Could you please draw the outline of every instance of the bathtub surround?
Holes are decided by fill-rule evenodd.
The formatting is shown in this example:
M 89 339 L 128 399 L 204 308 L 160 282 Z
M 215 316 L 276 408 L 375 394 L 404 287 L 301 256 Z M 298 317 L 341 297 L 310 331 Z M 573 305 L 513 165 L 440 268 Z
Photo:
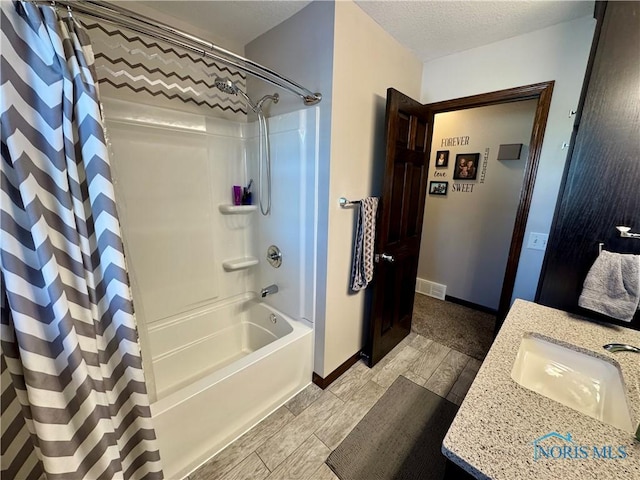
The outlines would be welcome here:
M 114 175 L 139 322 L 145 330 L 141 340 L 147 363 L 147 379 L 155 395 L 151 406 L 166 475 L 172 479 L 188 473 L 309 384 L 312 374 L 315 235 L 314 215 L 316 200 L 315 175 L 317 168 L 317 107 L 268 118 L 273 172 L 271 215 L 261 216 L 255 205 L 234 207 L 230 185 L 246 185 L 258 175 L 258 125 L 239 122 L 106 98 L 104 103 L 114 166 Z M 266 260 L 268 248 L 275 243 L 282 251 L 282 265 L 274 269 Z M 260 299 L 260 290 L 268 285 L 278 285 L 278 292 Z M 254 204 L 260 188 L 253 182 Z
M 28 2 L 2 2 L 2 102 L 0 106 L 3 142 L 2 163 L 2 238 L 0 255 L 2 271 L 2 363 L 3 381 L 10 372 L 13 389 L 3 383 L 2 420 L 2 476 L 8 478 L 163 478 L 144 379 L 134 316 L 96 84 L 93 74 L 93 54 L 87 32 L 70 16 L 58 17 L 55 7 L 38 7 Z
M 318 142 L 319 107 L 311 107 L 285 114 L 276 115 L 272 112 L 268 120 L 272 161 L 272 208 L 269 216 L 256 215 L 251 219 L 254 223 L 252 234 L 248 240 L 249 249 L 260 261 L 251 290 L 258 292 L 265 286 L 274 284 L 278 286 L 279 292 L 264 299 L 265 303 L 285 313 L 296 320 L 304 319 L 315 325 L 316 285 L 316 261 L 317 238 L 316 211 L 317 206 Z M 246 131 L 246 153 L 247 175 L 255 179 L 258 175 L 258 129 L 255 123 L 250 123 Z M 265 258 L 271 245 L 276 245 L 282 254 L 280 267 L 274 269 Z M 270 105 L 270 112 L 276 105 Z

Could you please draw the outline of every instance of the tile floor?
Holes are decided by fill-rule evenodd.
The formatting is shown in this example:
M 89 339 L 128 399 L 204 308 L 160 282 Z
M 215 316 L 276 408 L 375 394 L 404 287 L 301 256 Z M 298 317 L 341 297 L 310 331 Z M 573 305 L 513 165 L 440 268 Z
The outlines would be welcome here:
M 371 370 L 361 361 L 354 365 L 324 391 L 312 384 L 189 476 L 188 480 L 336 480 L 338 479 L 324 463 L 329 454 L 335 449 L 383 394 L 398 376 L 402 375 L 459 405 L 466 394 L 481 364 L 478 360 L 412 332 L 391 352 Z

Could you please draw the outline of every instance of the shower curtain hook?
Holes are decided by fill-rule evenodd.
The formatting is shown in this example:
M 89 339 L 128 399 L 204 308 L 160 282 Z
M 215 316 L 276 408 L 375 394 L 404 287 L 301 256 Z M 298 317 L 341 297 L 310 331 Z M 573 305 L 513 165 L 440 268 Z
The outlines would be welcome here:
M 73 19 L 72 10 L 71 6 L 69 5 L 67 5 L 68 18 L 71 19 Z

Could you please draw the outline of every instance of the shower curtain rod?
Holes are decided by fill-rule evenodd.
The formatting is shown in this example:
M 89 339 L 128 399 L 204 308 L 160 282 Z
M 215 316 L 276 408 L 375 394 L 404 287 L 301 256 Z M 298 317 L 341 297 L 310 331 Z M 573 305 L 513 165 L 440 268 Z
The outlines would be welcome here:
M 305 105 L 310 106 L 319 103 L 323 97 L 320 93 L 314 93 L 288 78 L 264 66 L 216 45 L 203 39 L 117 5 L 108 2 L 88 0 L 77 1 L 59 0 L 34 0 L 32 3 L 66 7 L 70 12 L 76 12 L 100 19 L 165 42 L 235 68 L 301 97 Z

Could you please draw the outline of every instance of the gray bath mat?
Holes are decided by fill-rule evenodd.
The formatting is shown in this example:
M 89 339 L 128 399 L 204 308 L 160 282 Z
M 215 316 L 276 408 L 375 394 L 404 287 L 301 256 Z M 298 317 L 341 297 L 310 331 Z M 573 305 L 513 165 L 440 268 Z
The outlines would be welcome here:
M 458 409 L 456 405 L 405 378 L 400 376 L 337 448 L 327 458 L 326 463 L 341 480 L 441 480 L 444 475 L 446 461 L 441 452 L 442 441 Z

